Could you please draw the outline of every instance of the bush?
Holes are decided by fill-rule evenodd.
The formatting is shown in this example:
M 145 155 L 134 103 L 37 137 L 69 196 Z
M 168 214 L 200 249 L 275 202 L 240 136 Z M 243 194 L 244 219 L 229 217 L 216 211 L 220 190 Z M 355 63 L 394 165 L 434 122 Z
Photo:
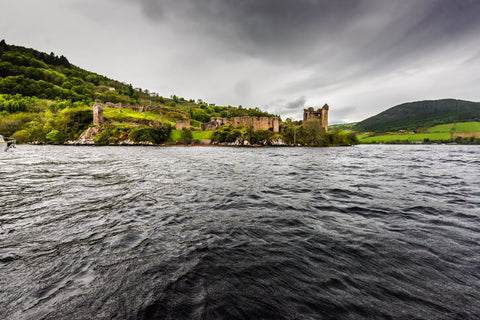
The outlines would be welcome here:
M 59 144 L 63 142 L 63 138 L 61 133 L 60 132 L 60 131 L 53 129 L 55 130 L 51 130 L 46 136 L 47 141 L 50 143 L 55 144 Z
M 29 139 L 28 132 L 25 130 L 18 130 L 20 131 L 16 131 L 11 137 L 16 140 L 17 143 L 24 143 L 29 141 Z
M 168 124 L 163 124 L 156 127 L 144 127 L 132 129 L 129 134 L 130 139 L 137 142 L 151 142 L 157 144 L 161 143 L 165 141 L 169 138 L 171 131 L 171 126 Z
M 193 136 L 191 130 L 188 129 L 184 127 L 182 130 L 181 137 L 181 141 L 184 143 L 191 143 L 193 140 Z
M 274 132 L 270 130 L 258 130 L 254 132 L 253 131 L 251 138 L 251 143 L 255 144 L 259 144 L 264 141 L 270 139 L 274 134 Z
M 125 126 L 106 126 L 108 127 L 104 127 L 100 134 L 97 135 L 94 140 L 96 145 L 101 145 L 116 144 L 121 140 L 125 139 L 128 135 L 128 133 L 131 129 L 131 127 Z

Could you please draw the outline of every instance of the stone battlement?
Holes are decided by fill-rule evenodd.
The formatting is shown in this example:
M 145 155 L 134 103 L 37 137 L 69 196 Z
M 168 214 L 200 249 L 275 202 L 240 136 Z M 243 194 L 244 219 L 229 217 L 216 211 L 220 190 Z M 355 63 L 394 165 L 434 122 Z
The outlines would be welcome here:
M 316 120 L 321 122 L 321 126 L 326 132 L 328 129 L 328 112 L 329 108 L 328 104 L 325 104 L 320 110 L 320 108 L 316 110 L 315 111 L 313 107 L 307 108 L 309 109 L 304 109 L 303 121 Z
M 217 130 L 226 125 L 231 125 L 234 127 L 241 125 L 245 127 L 251 128 L 255 131 L 260 130 L 267 130 L 271 129 L 275 132 L 279 132 L 279 125 L 280 123 L 278 117 L 257 117 L 245 116 L 243 117 L 224 118 L 218 117 L 213 117 L 210 122 L 201 125 L 201 130 L 208 131 Z

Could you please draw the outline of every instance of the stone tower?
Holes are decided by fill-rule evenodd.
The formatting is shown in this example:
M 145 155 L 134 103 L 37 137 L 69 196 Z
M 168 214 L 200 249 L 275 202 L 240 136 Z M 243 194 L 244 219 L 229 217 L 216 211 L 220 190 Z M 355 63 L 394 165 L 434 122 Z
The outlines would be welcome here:
M 325 104 L 321 109 L 313 110 L 315 109 L 311 107 L 307 109 L 304 109 L 303 121 L 313 120 L 317 120 L 321 122 L 321 126 L 326 132 L 328 129 L 328 112 L 329 108 L 328 104 Z
M 103 124 L 103 105 L 97 100 L 93 106 L 93 121 L 94 125 L 99 126 Z
M 321 123 L 322 129 L 323 127 L 325 131 L 328 131 L 328 114 L 329 108 L 328 104 L 326 104 L 322 107 L 321 112 Z

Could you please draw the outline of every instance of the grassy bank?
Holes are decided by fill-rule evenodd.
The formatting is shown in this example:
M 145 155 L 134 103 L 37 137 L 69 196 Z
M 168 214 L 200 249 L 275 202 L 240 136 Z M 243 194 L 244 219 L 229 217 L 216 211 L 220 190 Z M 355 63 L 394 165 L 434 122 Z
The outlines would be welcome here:
M 403 143 L 434 142 L 440 142 L 444 143 L 451 142 L 469 142 L 464 140 L 469 140 L 476 143 L 476 139 L 480 138 L 480 122 L 465 122 L 463 123 L 453 123 L 438 125 L 413 132 L 394 132 L 376 135 L 362 134 L 356 135 L 361 143 Z

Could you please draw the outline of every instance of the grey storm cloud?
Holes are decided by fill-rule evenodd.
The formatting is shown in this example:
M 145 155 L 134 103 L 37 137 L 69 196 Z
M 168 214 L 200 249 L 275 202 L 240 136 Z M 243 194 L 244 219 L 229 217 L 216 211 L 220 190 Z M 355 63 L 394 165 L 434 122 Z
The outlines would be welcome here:
M 279 93 L 288 92 L 292 94 L 304 89 L 323 91 L 351 85 L 373 77 L 406 68 L 414 68 L 416 64 L 426 64 L 448 44 L 466 42 L 468 38 L 477 37 L 480 24 L 480 1 L 472 0 L 390 0 L 245 0 L 241 1 L 219 0 L 142 0 L 143 10 L 147 18 L 158 23 L 170 22 L 176 26 L 176 32 L 206 41 L 212 49 L 223 52 L 234 53 L 237 60 L 243 57 L 251 57 L 272 64 L 295 68 L 308 68 L 311 73 L 300 79 L 288 81 L 277 88 Z
M 161 23 L 166 19 L 175 25 L 179 32 L 192 33 L 217 42 L 218 47 L 230 48 L 247 54 L 270 59 L 295 57 L 291 62 L 298 63 L 313 63 L 316 55 L 322 53 L 321 58 L 328 60 L 339 56 L 368 58 L 379 51 L 399 55 L 429 49 L 432 45 L 463 34 L 475 26 L 479 26 L 480 1 L 472 0 L 394 0 L 390 1 L 376 0 L 246 0 L 238 1 L 220 0 L 142 0 L 143 11 L 149 19 Z M 304 60 L 297 57 L 311 58 Z
M 285 104 L 285 109 L 293 109 L 297 110 L 305 107 L 306 100 L 307 100 L 305 96 L 302 96 L 297 99 L 289 102 Z
M 384 110 L 388 107 L 413 100 L 451 98 L 479 101 L 480 47 L 480 0 L 144 0 L 46 0 L 41 2 L 33 0 L 2 0 L 0 10 L 5 13 L 0 22 L 0 28 L 7 42 L 65 55 L 74 64 L 167 96 L 173 94 L 191 98 L 201 98 L 216 104 L 260 107 L 283 117 L 300 118 L 304 106 L 321 107 L 325 102 L 330 105 L 331 119 L 357 121 Z

